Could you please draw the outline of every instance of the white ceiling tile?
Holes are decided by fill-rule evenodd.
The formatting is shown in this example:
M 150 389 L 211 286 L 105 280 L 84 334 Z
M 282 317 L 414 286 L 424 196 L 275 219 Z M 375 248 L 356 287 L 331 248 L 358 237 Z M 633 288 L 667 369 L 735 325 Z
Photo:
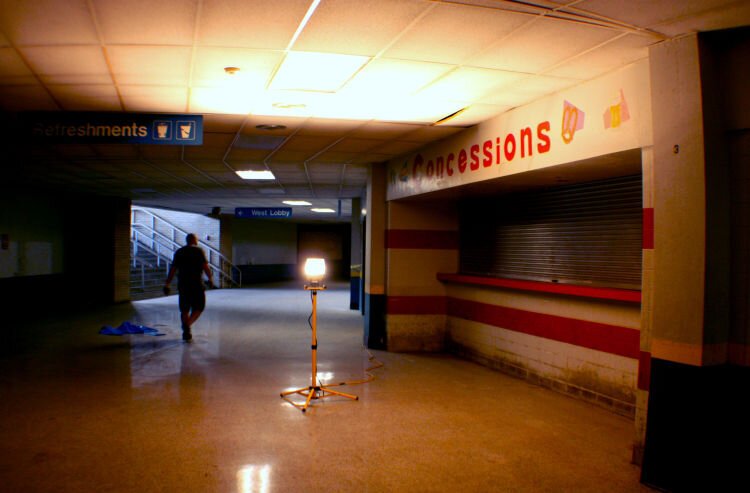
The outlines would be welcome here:
M 314 151 L 306 151 L 290 150 L 282 149 L 273 155 L 270 160 L 272 162 L 302 162 L 308 159 L 312 155 L 314 154 Z
M 122 109 L 119 100 L 115 87 L 111 85 L 48 85 L 49 89 L 65 110 L 74 111 L 117 111 Z
M 75 81 L 90 80 L 111 82 L 111 80 L 102 49 L 98 46 L 45 46 L 43 47 L 25 47 L 20 49 L 29 64 L 38 75 L 51 83 L 63 83 Z
M 418 126 L 408 124 L 398 123 L 376 122 L 367 122 L 367 123 L 353 131 L 350 135 L 352 137 L 369 138 L 385 140 L 395 139 L 396 138 L 413 131 Z
M 546 73 L 546 75 L 556 76 L 565 78 L 590 79 L 648 56 L 648 46 L 656 42 L 653 38 L 636 35 L 626 35 L 583 56 L 572 60 Z
M 0 48 L 0 84 L 17 84 L 26 81 L 23 83 L 35 82 L 32 72 L 14 48 Z
M 89 12 L 86 0 L 72 0 L 68 1 L 46 0 L 22 1 L 5 0 L 0 3 L 0 27 L 5 35 L 17 46 L 26 45 L 83 44 L 95 44 L 99 42 L 94 25 Z
M 690 32 L 701 32 L 732 28 L 750 25 L 750 2 L 736 2 L 721 9 L 703 11 L 696 15 L 676 18 L 650 26 L 654 30 L 669 36 L 677 36 L 683 33 Z
M 352 163 L 364 163 L 368 164 L 377 163 L 383 163 L 393 158 L 392 154 L 366 153 L 368 154 L 359 154 L 348 160 L 345 162 Z
M 418 94 L 422 97 L 440 100 L 471 102 L 478 100 L 487 93 L 499 87 L 504 86 L 524 78 L 524 74 L 497 70 L 469 67 L 461 67 L 423 90 Z
M 512 108 L 507 106 L 480 104 L 472 104 L 463 111 L 455 116 L 445 121 L 440 123 L 440 125 L 447 126 L 460 126 L 465 127 L 472 126 L 494 117 Z
M 420 142 L 392 141 L 391 142 L 387 142 L 377 148 L 377 152 L 384 154 L 392 154 L 396 156 L 410 152 L 423 146 L 423 144 Z
M 47 84 L 60 84 L 83 85 L 104 85 L 113 83 L 111 76 L 108 74 L 92 74 L 88 75 L 82 74 L 78 75 L 74 74 L 62 74 L 58 75 L 44 75 L 38 76 L 42 83 Z
M 412 142 L 426 143 L 441 140 L 461 131 L 460 128 L 441 126 L 422 126 L 403 136 L 401 140 Z
M 364 122 L 357 120 L 345 120 L 331 119 L 311 118 L 305 121 L 299 132 L 300 135 L 334 136 L 346 134 L 362 126 Z
M 385 141 L 372 139 L 352 138 L 345 138 L 330 149 L 335 152 L 351 152 L 364 153 L 377 148 L 381 144 Z
M 126 111 L 161 112 L 173 112 L 182 113 L 187 111 L 187 89 L 183 87 L 157 86 L 142 86 L 126 85 L 120 87 L 120 91 Z
M 739 3 L 734 0 L 692 0 L 677 2 L 673 0 L 630 0 L 626 2 L 621 2 L 609 0 L 585 0 L 575 5 L 575 9 L 578 9 L 594 13 L 640 27 L 649 27 L 686 17 L 691 17 L 697 13 L 710 11 L 717 8 Z
M 324 153 L 315 157 L 314 162 L 332 163 L 345 163 L 357 158 L 357 157 L 362 155 L 355 152 L 328 151 Z
M 93 2 L 105 44 L 114 44 L 192 45 L 196 15 L 197 3 L 193 0 L 97 0 Z
M 265 49 L 285 50 L 299 24 L 304 17 L 310 5 L 310 0 L 275 0 L 271 2 L 249 2 L 245 0 L 204 0 L 200 16 L 198 40 L 199 44 L 205 46 L 243 47 Z
M 580 23 L 548 18 L 539 18 L 538 20 L 515 32 L 505 40 L 495 44 L 470 60 L 471 65 L 519 72 L 536 73 L 552 66 L 561 61 L 614 37 L 618 34 L 612 30 Z
M 499 39 L 527 21 L 529 16 L 520 14 L 454 4 L 437 4 L 435 8 L 408 31 L 391 47 L 384 53 L 385 57 L 458 64 L 463 63 L 467 58 L 480 51 L 489 44 Z
M 429 5 L 422 0 L 384 0 L 376 1 L 326 0 L 320 4 L 294 45 L 295 50 L 374 56 L 384 48 Z
M 487 94 L 479 100 L 480 103 L 496 105 L 502 105 L 514 107 L 527 103 L 545 95 L 551 94 L 572 86 L 578 84 L 580 81 L 573 79 L 569 79 L 546 76 L 528 76 L 527 78 L 497 89 Z
M 237 133 L 245 117 L 233 115 L 209 114 L 205 114 L 203 120 L 203 126 L 204 132 L 229 133 Z
M 300 151 L 311 151 L 310 154 L 321 150 L 332 143 L 336 139 L 332 136 L 328 137 L 318 136 L 307 136 L 298 133 L 285 142 L 283 149 L 285 150 Z
M 271 77 L 283 58 L 283 51 L 261 50 L 234 48 L 211 48 L 204 47 L 196 49 L 192 81 L 192 86 L 221 87 L 228 87 L 239 86 L 247 91 L 257 91 L 264 90 L 270 81 Z M 240 69 L 237 73 L 230 75 L 223 70 L 227 67 L 236 67 Z
M 12 86 L 0 86 L 0 109 L 8 111 L 32 111 L 55 110 L 59 109 L 56 103 L 39 83 L 34 85 Z
M 109 46 L 107 50 L 116 82 L 123 85 L 132 84 L 145 85 L 152 84 L 156 85 L 187 86 L 189 75 L 191 48 L 185 47 L 151 46 Z
M 370 96 L 375 93 L 385 96 L 390 96 L 394 95 L 401 96 L 412 94 L 454 68 L 454 65 L 403 60 L 386 59 L 382 58 L 371 60 L 339 93 L 345 95 L 362 96 L 366 95 Z

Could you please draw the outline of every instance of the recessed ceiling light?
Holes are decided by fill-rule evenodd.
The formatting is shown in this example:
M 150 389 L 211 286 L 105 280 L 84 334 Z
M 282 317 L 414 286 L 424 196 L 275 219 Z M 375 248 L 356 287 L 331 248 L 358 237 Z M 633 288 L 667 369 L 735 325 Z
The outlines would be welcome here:
M 293 90 L 323 92 L 335 92 L 357 73 L 365 63 L 369 61 L 369 57 L 328 53 L 306 52 L 288 52 L 280 68 L 273 79 L 269 88 L 275 90 Z
M 239 170 L 235 173 L 243 179 L 248 180 L 273 180 L 276 178 L 270 170 L 264 170 L 260 171 L 252 170 Z
M 271 105 L 275 108 L 282 109 L 292 109 L 305 108 L 306 106 L 305 104 L 301 103 L 288 103 L 278 102 Z
M 337 212 L 333 209 L 329 208 L 312 208 L 310 209 L 312 212 L 321 213 L 333 213 Z
M 298 200 L 286 200 L 288 201 L 283 201 L 283 203 L 288 205 L 295 206 L 308 206 L 312 205 L 310 202 Z
M 255 126 L 257 127 L 255 128 L 262 130 L 274 131 L 275 130 L 282 130 L 288 128 L 284 125 L 278 124 L 260 124 Z

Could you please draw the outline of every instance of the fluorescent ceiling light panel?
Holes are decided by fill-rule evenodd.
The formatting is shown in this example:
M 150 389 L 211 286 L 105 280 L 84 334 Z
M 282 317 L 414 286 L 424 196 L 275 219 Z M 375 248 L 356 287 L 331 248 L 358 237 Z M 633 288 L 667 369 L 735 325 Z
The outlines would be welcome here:
M 321 0 L 313 0 L 305 15 L 294 34 L 287 47 L 287 51 L 291 49 L 301 33 L 304 29 L 309 20 L 317 8 Z
M 295 206 L 308 206 L 312 205 L 310 202 L 297 200 L 286 200 L 288 201 L 283 201 L 283 203 L 288 205 Z
M 342 88 L 341 93 L 370 97 L 374 94 L 385 96 L 405 96 L 414 93 L 450 70 L 454 66 L 434 63 L 400 60 L 374 59 L 365 67 L 350 81 Z
M 190 112 L 205 113 L 247 114 L 254 106 L 258 104 L 252 92 L 243 88 L 231 87 L 213 87 L 209 88 L 203 87 L 196 87 L 191 89 L 190 98 Z
M 502 86 L 521 80 L 526 74 L 470 67 L 462 67 L 419 92 L 419 95 L 426 98 L 468 102 L 476 101 L 489 92 Z
M 312 208 L 310 209 L 312 212 L 321 213 L 333 213 L 337 212 L 333 209 L 329 208 Z
M 264 170 L 260 171 L 252 170 L 239 170 L 235 173 L 243 179 L 248 180 L 273 180 L 276 178 L 270 170 Z
M 270 89 L 277 90 L 293 90 L 323 92 L 334 92 L 341 88 L 368 61 L 370 57 L 327 53 L 305 52 L 289 52 L 270 85 Z

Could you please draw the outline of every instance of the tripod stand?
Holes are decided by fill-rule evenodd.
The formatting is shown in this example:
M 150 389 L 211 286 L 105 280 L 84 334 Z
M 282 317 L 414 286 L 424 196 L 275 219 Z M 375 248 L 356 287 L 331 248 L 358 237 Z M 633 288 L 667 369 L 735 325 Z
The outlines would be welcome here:
M 317 325 L 316 321 L 317 315 L 316 303 L 317 299 L 317 292 L 325 289 L 325 286 L 315 281 L 308 285 L 305 285 L 305 290 L 311 291 L 312 305 L 311 325 L 312 331 L 312 343 L 311 347 L 312 353 L 311 385 L 303 388 L 283 392 L 279 395 L 304 413 L 310 405 L 312 399 L 320 399 L 332 396 L 339 396 L 354 400 L 358 400 L 358 396 L 353 395 L 333 390 L 328 386 L 322 385 L 317 380 Z M 293 394 L 298 394 L 306 397 L 305 404 L 300 404 L 296 403 L 287 397 Z

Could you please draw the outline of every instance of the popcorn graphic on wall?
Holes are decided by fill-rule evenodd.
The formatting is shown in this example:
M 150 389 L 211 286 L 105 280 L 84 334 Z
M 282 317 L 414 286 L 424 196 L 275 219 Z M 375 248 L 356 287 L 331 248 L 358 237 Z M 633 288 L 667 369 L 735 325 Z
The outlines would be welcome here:
M 630 116 L 627 103 L 622 89 L 620 89 L 619 94 L 615 96 L 613 102 L 605 111 L 603 115 L 605 129 L 616 128 L 630 119 Z

